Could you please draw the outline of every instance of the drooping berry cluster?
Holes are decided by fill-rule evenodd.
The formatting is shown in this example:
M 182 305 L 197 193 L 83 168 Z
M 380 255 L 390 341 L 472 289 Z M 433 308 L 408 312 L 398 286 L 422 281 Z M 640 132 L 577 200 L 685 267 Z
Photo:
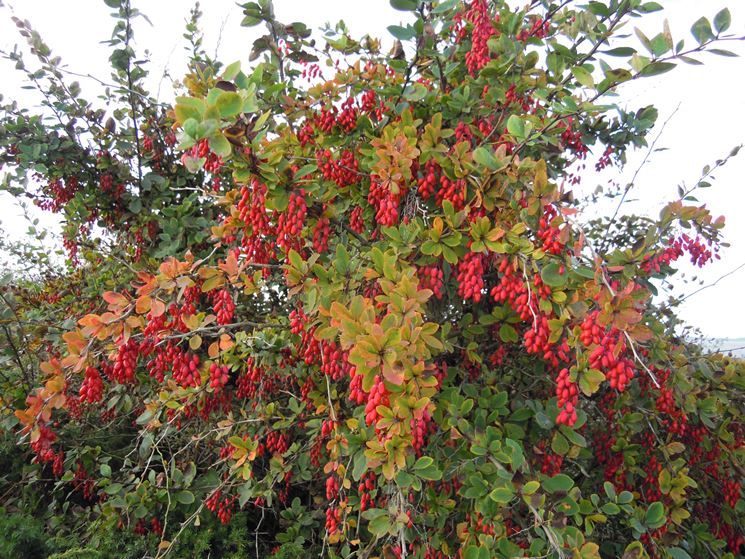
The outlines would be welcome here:
M 229 380 L 229 369 L 226 365 L 221 366 L 213 362 L 210 366 L 210 387 L 216 391 L 222 390 Z
M 304 190 L 301 189 L 290 194 L 288 206 L 286 210 L 281 213 L 277 225 L 277 245 L 287 252 L 291 249 L 299 249 L 301 245 L 300 240 L 301 233 L 304 225 L 307 209 Z
M 465 256 L 459 263 L 457 268 L 456 279 L 458 283 L 458 294 L 465 300 L 471 299 L 476 303 L 481 300 L 482 292 L 484 285 L 483 274 L 484 276 L 484 257 L 481 253 L 469 252 Z
M 444 275 L 440 266 L 434 265 L 419 267 L 417 272 L 420 288 L 432 290 L 433 296 L 437 299 L 441 299 L 443 295 L 444 281 Z
M 564 368 L 558 373 L 556 390 L 557 402 L 560 411 L 556 419 L 556 425 L 564 424 L 568 426 L 573 426 L 577 420 L 576 406 L 578 401 L 578 394 L 577 385 L 571 381 L 569 369 Z
M 465 56 L 466 67 L 471 75 L 475 76 L 491 59 L 488 44 L 489 39 L 497 34 L 494 24 L 499 22 L 499 15 L 493 21 L 488 12 L 488 3 L 484 0 L 473 0 L 464 13 L 456 14 L 456 42 L 460 42 L 470 36 L 471 42 L 471 48 Z M 473 26 L 469 35 L 466 22 Z
M 368 426 L 376 424 L 380 416 L 376 408 L 379 406 L 389 406 L 389 393 L 380 375 L 376 375 L 365 407 L 365 420 Z
M 215 490 L 205 501 L 206 508 L 215 514 L 222 524 L 228 524 L 232 517 L 237 499 L 237 496 L 223 496 L 220 490 Z
M 135 372 L 139 351 L 139 347 L 137 343 L 134 339 L 130 338 L 126 343 L 119 345 L 114 361 L 114 365 L 111 371 L 111 379 L 120 384 L 126 384 L 135 382 Z
M 213 311 L 215 312 L 217 319 L 217 324 L 222 325 L 230 324 L 233 320 L 235 308 L 235 303 L 230 292 L 227 288 L 215 291 L 213 297 Z
M 98 370 L 94 367 L 88 366 L 85 371 L 85 377 L 79 391 L 80 399 L 81 401 L 91 403 L 96 403 L 102 400 L 104 385 Z

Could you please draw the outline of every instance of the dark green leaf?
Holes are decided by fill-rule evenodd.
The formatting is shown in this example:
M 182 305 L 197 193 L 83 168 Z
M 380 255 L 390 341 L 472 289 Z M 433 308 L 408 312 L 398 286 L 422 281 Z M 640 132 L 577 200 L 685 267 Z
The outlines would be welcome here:
M 644 77 L 648 77 L 665 73 L 671 70 L 676 67 L 676 64 L 668 62 L 663 62 L 659 61 L 657 62 L 653 62 L 649 64 L 643 68 L 639 75 Z
M 561 491 L 562 492 L 567 492 L 574 486 L 574 482 L 571 477 L 565 474 L 559 474 L 543 481 L 542 484 L 547 491 L 552 493 Z
M 390 0 L 390 4 L 394 9 L 402 11 L 414 11 L 417 7 L 417 0 Z
M 725 7 L 724 9 L 717 13 L 714 19 L 714 26 L 718 34 L 726 31 L 730 27 L 731 21 L 731 15 L 729 9 Z
M 567 275 L 565 270 L 562 274 L 560 265 L 552 261 L 541 270 L 541 278 L 544 283 L 552 287 L 560 287 L 566 284 L 567 280 Z
M 714 38 L 714 36 L 709 19 L 702 17 L 696 21 L 691 28 L 691 32 L 699 44 L 702 44 Z

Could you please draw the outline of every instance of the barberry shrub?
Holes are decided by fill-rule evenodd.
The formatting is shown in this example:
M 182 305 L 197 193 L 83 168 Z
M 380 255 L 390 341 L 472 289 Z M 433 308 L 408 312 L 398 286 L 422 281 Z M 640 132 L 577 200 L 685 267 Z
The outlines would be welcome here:
M 570 188 L 581 179 L 576 168 L 595 154 L 598 168 L 624 165 L 627 148 L 643 146 L 657 114 L 652 106 L 629 112 L 613 104 L 612 92 L 625 81 L 653 78 L 705 52 L 730 56 L 718 43 L 732 39 L 728 10 L 692 25 L 693 45 L 674 41 L 667 27 L 655 37 L 624 40 L 622 29 L 634 19 L 662 8 L 655 1 L 535 2 L 516 10 L 504 2 L 391 0 L 413 23 L 388 27 L 396 42 L 388 55 L 375 38 L 353 39 L 343 24 L 325 30 L 322 49 L 304 24 L 277 22 L 270 0 L 245 3 L 243 26 L 265 25 L 268 33 L 255 41 L 249 64 L 222 65 L 201 52 L 197 8 L 187 30 L 195 54 L 173 107 L 158 107 L 140 85 L 144 72 L 133 56 L 131 22 L 137 13 L 126 0 L 105 0 L 119 20 L 112 40 L 119 122 L 107 121 L 65 81 L 65 72 L 27 22 L 18 22 L 43 67 L 29 79 L 50 78 L 48 104 L 62 119 L 53 123 L 7 105 L 0 129 L 2 160 L 10 169 L 11 193 L 31 196 L 42 209 L 65 213 L 69 267 L 55 276 L 7 283 L 20 349 L 16 377 L 27 392 L 12 391 L 3 425 L 17 432 L 38 471 L 55 480 L 48 491 L 90 538 L 105 527 L 131 531 L 147 539 L 158 558 L 173 552 L 184 532 L 207 522 L 246 522 L 256 556 L 369 558 L 656 557 L 742 557 L 745 510 L 740 479 L 745 470 L 744 363 L 700 348 L 677 334 L 674 307 L 653 297 L 685 258 L 701 267 L 717 257 L 724 223 L 682 191 L 653 218 L 584 219 Z M 60 314 L 71 323 L 65 333 L 45 326 Z M 36 190 L 16 184 L 34 170 Z M 54 281 L 66 281 L 66 296 L 54 298 Z M 37 374 L 25 371 L 41 351 Z

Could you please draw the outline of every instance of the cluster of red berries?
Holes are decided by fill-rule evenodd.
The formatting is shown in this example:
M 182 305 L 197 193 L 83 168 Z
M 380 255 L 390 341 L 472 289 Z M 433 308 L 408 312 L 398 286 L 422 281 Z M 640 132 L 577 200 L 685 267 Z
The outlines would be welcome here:
M 472 27 L 470 34 L 471 48 L 465 56 L 466 67 L 471 75 L 475 76 L 491 59 L 488 44 L 489 39 L 497 34 L 494 24 L 499 22 L 499 16 L 492 20 L 488 12 L 488 4 L 486 0 L 473 0 L 464 13 L 455 15 L 456 27 L 456 42 L 460 43 L 465 38 L 469 37 L 466 22 L 470 23 Z
M 545 38 L 549 32 L 549 21 L 545 21 L 539 17 L 532 21 L 531 27 L 527 28 L 521 29 L 516 36 L 517 41 L 527 41 L 529 38 L 534 37 L 540 39 Z
M 456 143 L 464 142 L 472 143 L 474 139 L 474 135 L 469 125 L 462 121 L 457 124 L 455 131 Z
M 83 498 L 90 501 L 95 497 L 95 481 L 88 473 L 81 463 L 78 463 L 77 467 L 74 473 L 74 477 L 72 481 L 72 484 L 75 490 L 82 494 Z
M 421 455 L 421 452 L 425 445 L 427 435 L 436 431 L 436 428 L 428 411 L 426 409 L 420 418 L 412 418 L 409 423 L 412 440 L 412 446 L 417 456 Z
M 741 482 L 735 479 L 729 479 L 723 481 L 723 490 L 725 502 L 734 510 L 740 497 L 741 491 Z
M 139 349 L 138 344 L 131 338 L 125 343 L 119 345 L 115 358 L 114 364 L 110 375 L 112 380 L 120 384 L 126 384 L 135 382 L 135 371 L 137 364 Z
M 312 125 L 308 121 L 297 131 L 297 137 L 301 147 L 305 147 L 305 146 L 313 143 L 314 139 L 314 130 Z
M 265 184 L 253 179 L 250 185 L 242 185 L 240 192 L 240 198 L 237 205 L 241 221 L 252 228 L 255 236 L 270 232 L 270 228 L 269 219 L 266 210 L 266 200 L 267 188 Z
M 505 93 L 505 100 L 504 107 L 506 108 L 513 104 L 518 106 L 525 112 L 534 112 L 538 102 L 529 94 L 522 94 L 518 93 L 516 84 L 512 83 Z
M 611 387 L 623 392 L 635 373 L 633 362 L 628 358 L 623 356 L 626 348 L 626 342 L 617 328 L 603 329 L 596 323 L 600 312 L 596 310 L 587 315 L 581 326 L 580 340 L 587 346 L 597 345 L 590 355 L 589 361 L 590 367 L 605 372 L 605 376 L 609 381 Z
M 370 189 L 368 195 L 368 203 L 372 205 L 376 210 L 375 221 L 383 226 L 394 226 L 398 221 L 398 211 L 400 200 L 401 192 L 394 194 L 388 189 L 384 187 L 377 176 L 372 176 L 371 179 Z
M 213 362 L 210 366 L 210 385 L 213 390 L 218 391 L 222 390 L 229 380 L 229 368 L 224 365 L 221 366 Z
M 563 146 L 578 157 L 580 159 L 585 159 L 589 149 L 583 142 L 582 137 L 582 133 L 578 130 L 576 131 L 572 129 L 573 124 L 573 120 L 570 116 L 565 123 L 563 120 L 560 124 L 564 129 L 560 136 Z
M 101 401 L 103 396 L 103 391 L 104 385 L 98 370 L 94 367 L 88 366 L 85 371 L 85 376 L 80 388 L 79 393 L 81 401 L 91 403 L 96 403 Z
M 228 524 L 232 517 L 237 499 L 237 496 L 222 496 L 221 490 L 215 490 L 205 502 L 205 507 L 216 515 L 222 524 Z
M 289 448 L 289 437 L 287 433 L 275 431 L 270 431 L 267 435 L 265 445 L 267 451 L 271 454 L 284 454 Z
M 543 439 L 536 446 L 537 454 L 541 457 L 540 464 L 542 473 L 551 476 L 561 473 L 561 468 L 563 464 L 564 457 L 561 455 L 553 453 L 547 440 Z
M 349 366 L 347 359 L 348 355 L 339 347 L 335 341 L 324 341 L 320 341 L 320 348 L 322 356 L 322 364 L 320 368 L 321 373 L 328 376 L 332 380 L 336 381 L 342 379 L 346 374 L 347 369 Z
M 526 321 L 532 318 L 533 315 L 537 313 L 537 302 L 531 298 L 528 287 L 523 280 L 517 269 L 517 261 L 512 262 L 507 258 L 502 258 L 497 266 L 497 270 L 501 275 L 499 282 L 491 289 L 490 294 L 493 299 L 498 303 L 508 303 L 513 310 L 515 311 L 522 321 Z
M 182 387 L 191 387 L 198 388 L 201 384 L 201 375 L 199 370 L 200 360 L 199 355 L 187 352 L 176 351 L 173 356 L 172 367 L 173 379 Z
M 456 277 L 458 284 L 458 293 L 464 300 L 473 299 L 477 304 L 481 299 L 484 282 L 483 278 L 484 272 L 484 256 L 480 253 L 470 252 L 458 263 Z
M 467 184 L 465 179 L 460 179 L 452 180 L 443 175 L 440 179 L 440 187 L 435 194 L 435 202 L 438 207 L 442 207 L 443 202 L 447 200 L 451 203 L 456 211 L 460 211 L 465 207 L 466 197 L 466 188 Z
M 324 253 L 328 249 L 328 245 L 330 233 L 330 219 L 327 217 L 322 217 L 317 220 L 313 230 L 313 247 L 316 252 L 320 254 Z
M 647 273 L 661 273 L 661 267 L 670 265 L 670 263 L 675 261 L 684 254 L 683 247 L 680 239 L 679 239 L 669 241 L 669 246 L 665 247 L 661 252 L 653 256 L 649 254 L 645 255 L 643 262 L 639 265 L 641 270 Z
M 596 163 L 595 167 L 597 172 L 599 172 L 613 164 L 611 157 L 614 152 L 613 146 L 607 146 L 602 154 Z
M 554 223 L 558 215 L 556 208 L 551 204 L 544 206 L 544 212 L 539 221 L 539 227 L 536 236 L 542 243 L 542 248 L 544 252 L 556 255 L 561 254 L 564 250 L 565 242 L 562 238 L 565 228 L 562 228 Z
M 389 406 L 389 393 L 385 386 L 382 378 L 379 374 L 374 377 L 373 383 L 365 409 L 365 420 L 367 425 L 375 425 L 380 417 L 376 408 L 379 406 Z
M 326 480 L 325 487 L 326 494 L 326 498 L 330 501 L 337 499 L 339 495 L 339 483 L 335 475 L 331 474 Z
M 373 507 L 374 503 L 373 497 L 371 493 L 376 489 L 377 485 L 375 472 L 369 471 L 362 476 L 358 485 L 358 490 L 360 497 L 360 511 L 363 512 L 368 509 Z
M 78 190 L 79 184 L 77 178 L 73 177 L 69 177 L 63 179 L 57 178 L 49 180 L 43 191 L 50 199 L 35 199 L 34 203 L 44 211 L 51 211 L 55 213 L 59 212 L 74 196 Z
M 357 124 L 358 113 L 357 109 L 354 105 L 354 97 L 350 97 L 342 103 L 341 108 L 342 109 L 337 119 L 337 123 L 342 130 L 347 133 L 351 132 L 356 128 Z
M 571 427 L 576 423 L 577 419 L 576 407 L 578 400 L 578 392 L 576 383 L 572 382 L 570 378 L 570 373 L 568 369 L 564 368 L 559 373 L 557 377 L 557 385 L 556 389 L 557 403 L 560 411 L 556 419 L 556 425 L 564 424 Z
M 421 289 L 430 289 L 436 299 L 441 299 L 443 295 L 444 281 L 444 277 L 442 269 L 437 265 L 431 265 L 417 268 L 417 273 L 419 281 L 419 285 Z
M 316 154 L 317 165 L 325 180 L 332 181 L 340 188 L 345 188 L 358 182 L 361 176 L 359 172 L 359 163 L 351 150 L 343 150 L 339 158 L 335 160 L 330 150 L 319 150 Z
M 213 311 L 215 312 L 217 319 L 217 324 L 222 325 L 230 324 L 233 320 L 235 308 L 235 304 L 232 298 L 230 291 L 226 288 L 214 292 L 213 298 Z
M 425 162 L 423 176 L 417 179 L 418 191 L 423 200 L 427 200 L 435 193 L 435 188 L 439 182 L 439 178 L 441 170 L 440 166 L 433 158 Z
M 288 206 L 286 210 L 280 214 L 277 226 L 277 245 L 287 252 L 293 248 L 299 248 L 300 244 L 299 239 L 304 225 L 307 209 L 304 190 L 300 189 L 290 194 Z
M 711 262 L 714 258 L 718 259 L 721 257 L 717 254 L 719 247 L 715 246 L 713 252 L 711 248 L 712 242 L 710 241 L 705 245 L 698 236 L 694 239 L 683 233 L 678 241 L 682 242 L 683 249 L 689 253 L 691 259 L 691 263 L 699 267 L 703 267 L 707 263 Z
M 363 376 L 356 373 L 356 369 L 352 367 L 350 370 L 349 397 L 350 400 L 358 405 L 364 404 L 367 400 L 368 396 L 362 389 L 362 384 Z
M 362 234 L 365 230 L 365 225 L 363 215 L 363 209 L 359 206 L 355 206 L 352 210 L 350 214 L 349 222 L 349 226 L 351 230 L 358 234 Z
M 334 534 L 338 532 L 341 525 L 342 519 L 342 510 L 339 506 L 338 508 L 326 508 L 326 518 L 325 527 L 329 534 Z
M 236 395 L 239 398 L 252 398 L 257 394 L 258 386 L 262 383 L 264 376 L 264 372 L 263 368 L 257 365 L 252 357 L 248 357 L 247 360 L 247 367 L 245 372 L 240 375 L 237 380 Z

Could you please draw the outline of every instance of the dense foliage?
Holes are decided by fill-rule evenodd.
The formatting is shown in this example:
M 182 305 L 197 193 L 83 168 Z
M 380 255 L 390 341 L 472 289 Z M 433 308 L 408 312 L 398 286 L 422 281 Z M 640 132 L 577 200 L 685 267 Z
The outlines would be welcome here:
M 614 215 L 587 221 L 571 191 L 582 165 L 623 166 L 627 148 L 644 147 L 658 112 L 650 106 L 628 111 L 613 103 L 615 88 L 626 81 L 655 77 L 706 52 L 732 57 L 718 44 L 732 39 L 728 10 L 693 23 L 693 45 L 674 41 L 667 26 L 657 36 L 622 40 L 636 18 L 661 9 L 657 3 L 632 0 L 581 3 L 537 0 L 518 10 L 501 0 L 390 1 L 415 23 L 388 27 L 396 40 L 390 54 L 373 37 L 352 38 L 341 22 L 316 39 L 303 23 L 277 22 L 270 0 L 245 3 L 243 25 L 268 29 L 254 44 L 248 64 L 222 65 L 202 52 L 198 5 L 186 30 L 192 59 L 173 107 L 160 106 L 145 89 L 146 67 L 132 49 L 133 23 L 140 14 L 125 0 L 105 0 L 116 20 L 104 109 L 87 100 L 29 22 L 16 21 L 37 62 L 27 63 L 20 51 L 5 54 L 44 97 L 37 112 L 6 103 L 0 117 L 0 152 L 6 191 L 63 217 L 67 263 L 62 267 L 34 243 L 6 245 L 27 267 L 2 279 L 2 335 L 3 475 L 0 487 L 7 510 L 32 515 L 34 522 L 8 516 L 9 548 L 68 557 L 128 556 L 416 557 L 420 559 L 510 557 L 743 557 L 744 363 L 702 350 L 679 335 L 674 302 L 653 298 L 684 258 L 702 267 L 718 256 L 724 222 L 694 200 L 694 189 L 706 187 L 711 171 L 661 209 L 659 217 Z M 55 541 L 33 534 L 40 518 Z M 622 201 L 628 190 L 609 193 Z

